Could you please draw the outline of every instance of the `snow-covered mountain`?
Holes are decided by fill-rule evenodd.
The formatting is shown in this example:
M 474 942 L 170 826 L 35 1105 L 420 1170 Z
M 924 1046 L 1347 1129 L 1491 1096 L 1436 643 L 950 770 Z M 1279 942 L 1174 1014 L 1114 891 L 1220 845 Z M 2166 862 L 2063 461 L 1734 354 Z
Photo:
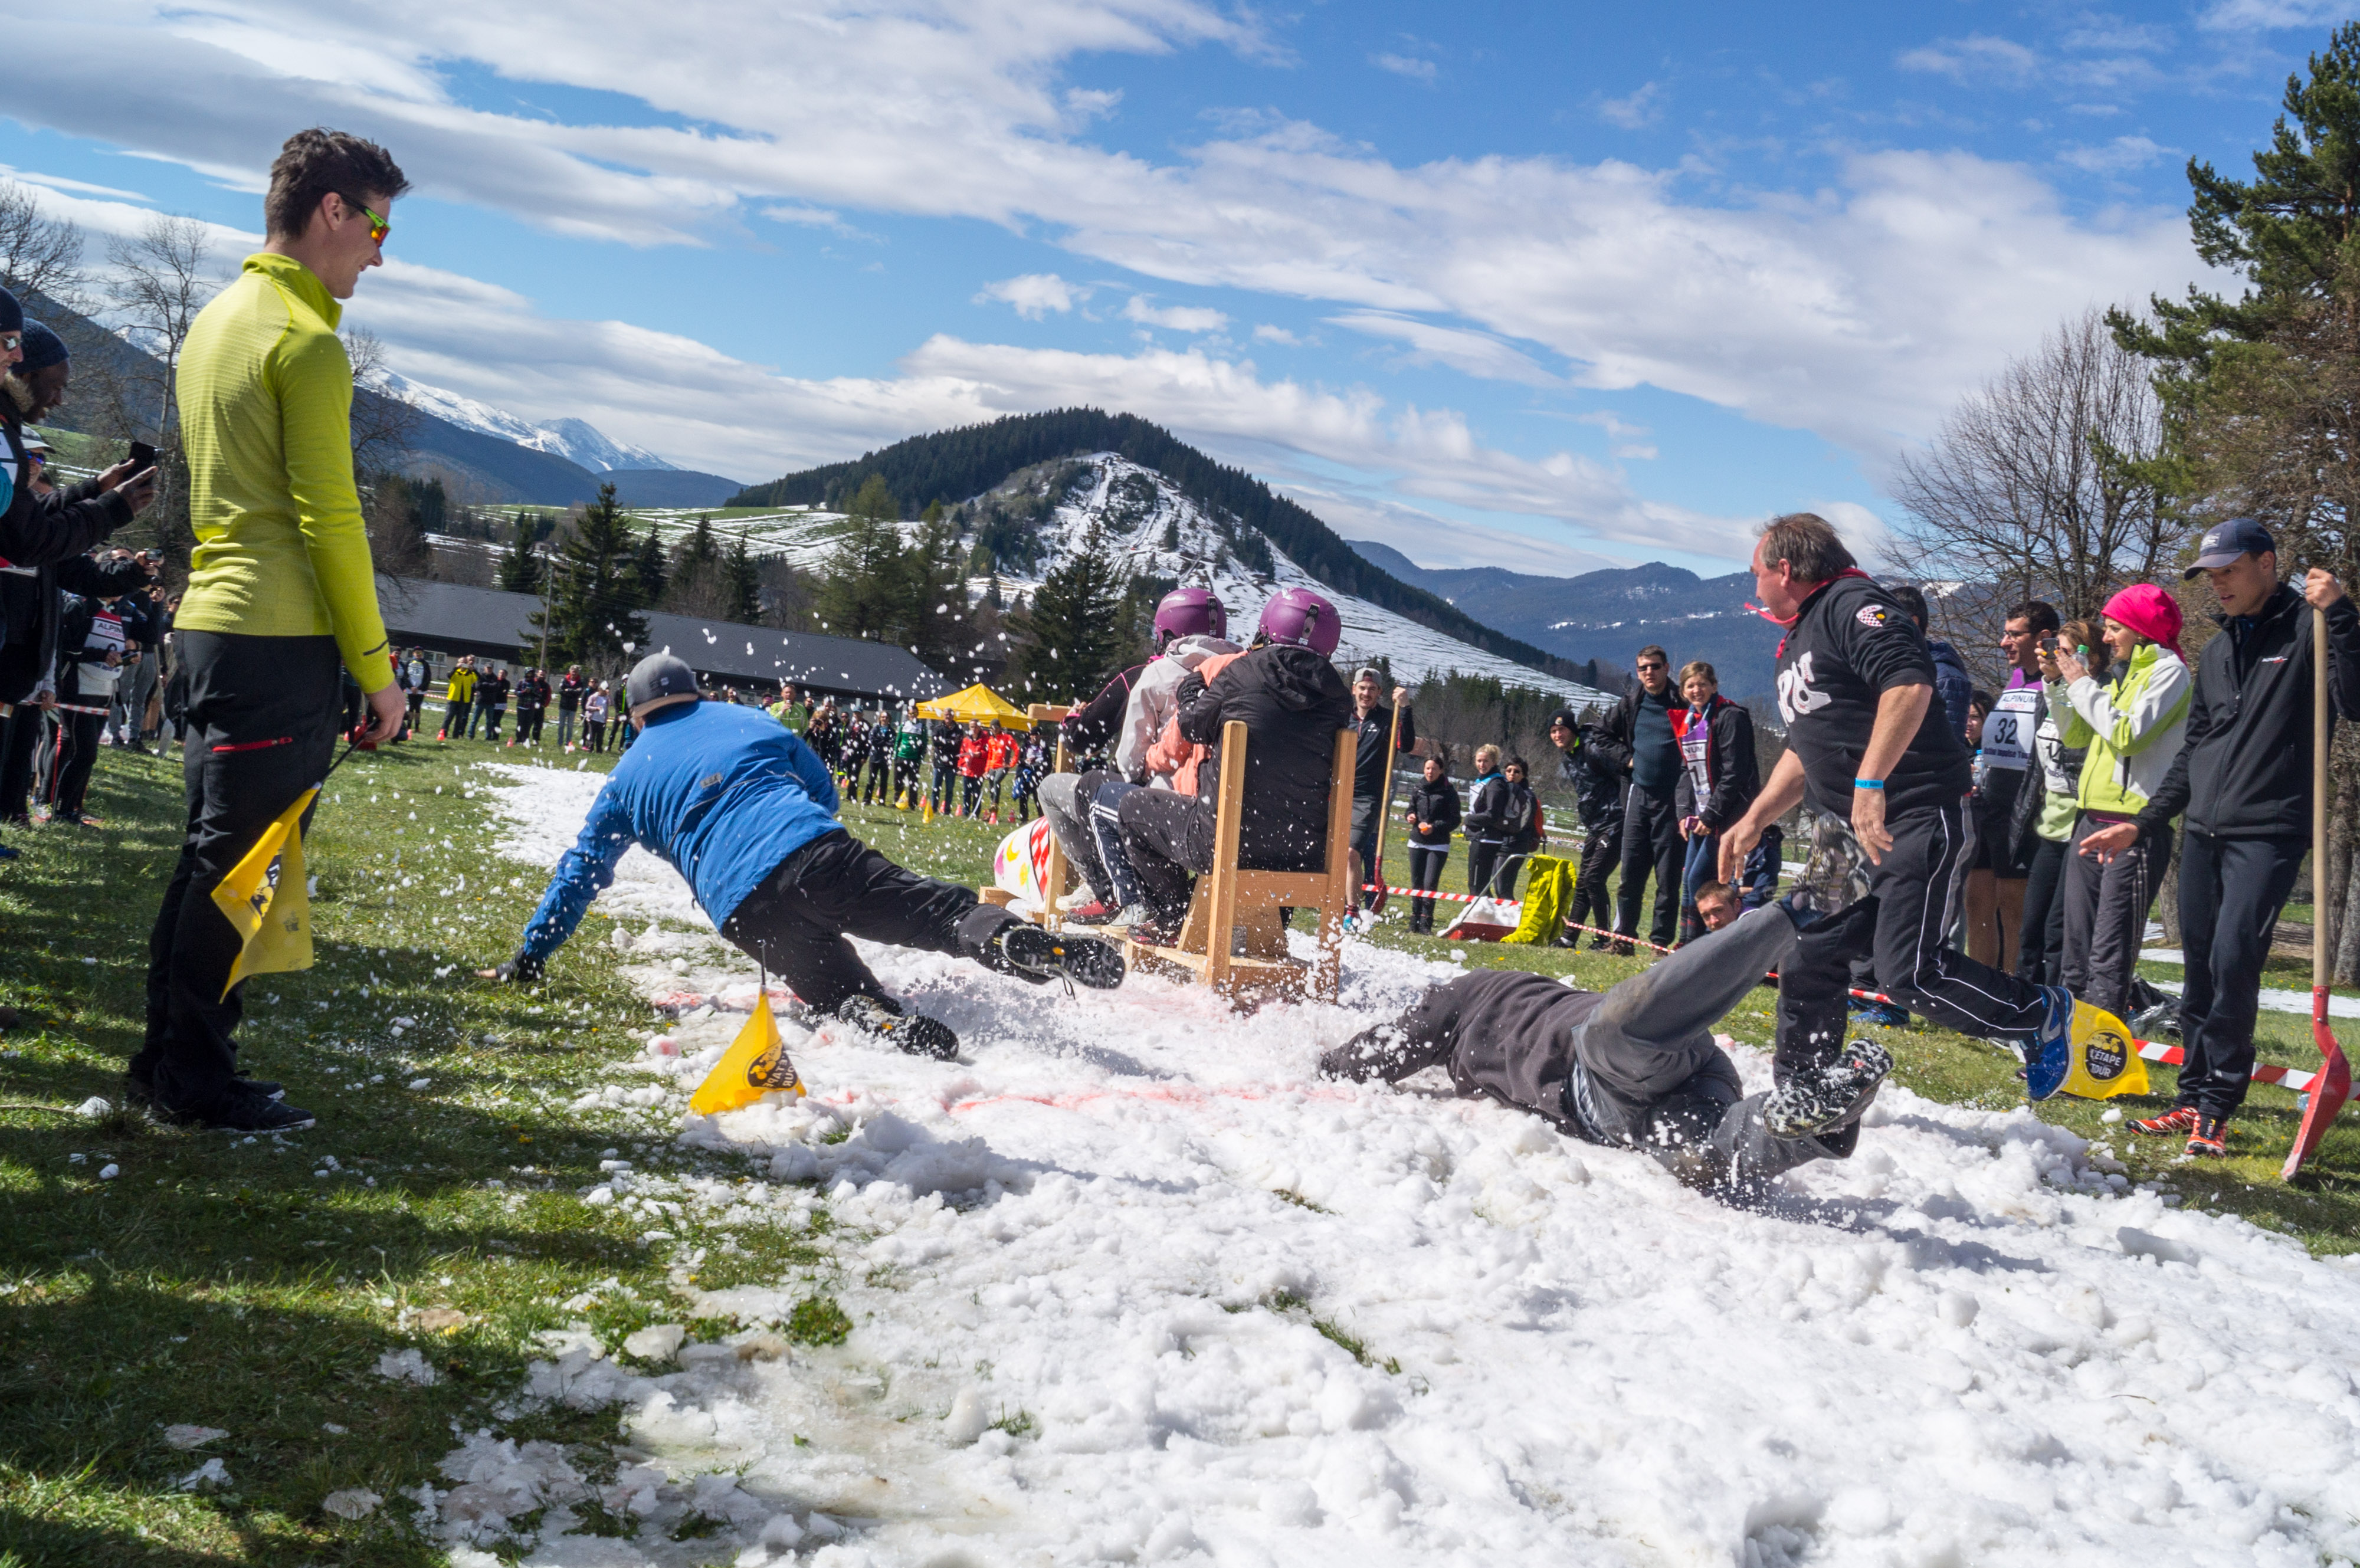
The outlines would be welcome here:
M 477 400 L 390 372 L 379 372 L 369 383 L 377 390 L 461 428 L 564 458 L 596 474 L 619 470 L 674 470 L 679 466 L 642 448 L 617 441 L 579 419 L 565 418 L 537 424 Z
M 1396 676 L 1410 681 L 1453 671 L 1496 678 L 1510 685 L 1561 694 L 1576 707 L 1615 701 L 1607 694 L 1499 657 L 1382 607 L 1328 587 L 1248 528 L 1217 522 L 1163 474 L 1109 452 L 1025 469 L 963 508 L 971 521 L 999 506 L 1039 513 L 1032 530 L 1042 553 L 1028 573 L 1000 573 L 1002 593 L 1030 595 L 1041 580 L 1082 550 L 1093 525 L 1102 528 L 1107 547 L 1141 574 L 1211 586 L 1222 599 L 1234 628 L 1251 629 L 1266 600 L 1285 586 L 1310 586 L 1336 604 L 1345 628 L 1336 659 L 1346 665 L 1388 656 Z M 818 568 L 835 548 L 843 515 L 799 508 L 728 520 L 725 535 L 745 534 L 752 553 L 781 555 L 801 570 Z M 698 513 L 649 514 L 666 532 L 692 528 Z M 1273 572 L 1262 576 L 1240 554 L 1240 547 L 1251 553 L 1268 547 Z M 970 588 L 980 595 L 989 581 L 978 578 Z M 914 539 L 918 525 L 907 523 L 904 534 Z

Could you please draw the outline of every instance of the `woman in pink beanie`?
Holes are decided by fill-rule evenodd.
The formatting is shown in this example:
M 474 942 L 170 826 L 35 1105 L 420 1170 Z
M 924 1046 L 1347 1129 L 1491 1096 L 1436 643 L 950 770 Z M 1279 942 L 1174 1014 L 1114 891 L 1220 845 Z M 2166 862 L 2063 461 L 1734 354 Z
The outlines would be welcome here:
M 2050 708 L 2065 747 L 2088 747 L 2076 794 L 2078 811 L 2064 874 L 2063 983 L 2079 997 L 2122 1018 L 2149 909 L 2171 853 L 2169 835 L 2156 835 L 2105 865 L 2081 848 L 2087 835 L 2137 817 L 2182 746 L 2194 683 L 2179 643 L 2183 619 L 2178 604 L 2162 589 L 2142 583 L 2121 590 L 2104 606 L 2103 637 L 2114 657 L 2112 680 L 2099 681 L 2071 648 L 2041 657 Z

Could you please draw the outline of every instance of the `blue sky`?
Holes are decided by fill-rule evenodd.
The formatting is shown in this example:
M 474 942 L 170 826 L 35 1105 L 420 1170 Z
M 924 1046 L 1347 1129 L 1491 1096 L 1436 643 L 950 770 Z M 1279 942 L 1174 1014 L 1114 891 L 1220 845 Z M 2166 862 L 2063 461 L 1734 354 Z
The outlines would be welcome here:
M 2199 278 L 2182 215 L 2188 156 L 2239 169 L 2269 127 L 2287 73 L 2325 42 L 2335 14 L 2295 0 L 2229 0 L 2109 12 L 1964 3 L 1919 5 L 1310 5 L 1262 13 L 1184 0 L 823 0 L 800 7 L 261 3 L 103 4 L 10 25 L 24 57 L 55 63 L 0 93 L 0 162 L 99 237 L 174 212 L 218 224 L 224 264 L 258 225 L 258 182 L 288 130 L 327 122 L 383 140 L 417 184 L 349 317 L 384 340 L 392 369 L 535 419 L 574 416 L 685 464 L 755 480 L 937 427 L 1078 401 L 1133 409 L 1292 491 L 1349 536 L 1380 538 L 1425 563 L 1561 571 L 1655 559 L 1729 571 L 1760 516 L 1814 506 L 1869 545 L 1890 517 L 1889 466 L 1959 398 L 2065 317 Z

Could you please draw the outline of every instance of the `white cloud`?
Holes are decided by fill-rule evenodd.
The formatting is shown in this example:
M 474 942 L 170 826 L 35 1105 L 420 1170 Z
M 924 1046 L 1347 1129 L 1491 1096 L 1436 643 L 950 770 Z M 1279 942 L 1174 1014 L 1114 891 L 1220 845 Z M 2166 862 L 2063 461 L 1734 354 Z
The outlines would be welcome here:
M 1410 352 L 1402 356 L 1404 363 L 1439 365 L 1481 378 L 1511 381 L 1535 386 L 1559 386 L 1563 384 L 1526 354 L 1494 337 L 1480 332 L 1438 326 L 1403 316 L 1373 311 L 1357 311 L 1324 319 L 1329 323 L 1366 334 L 1396 340 L 1410 344 Z
M 1612 454 L 1619 459 L 1652 460 L 1660 455 L 1657 447 L 1644 440 L 1653 433 L 1648 428 L 1627 423 L 1612 411 L 1599 411 L 1575 416 L 1578 422 L 1597 425 L 1605 430 L 1610 439 Z
M 2059 160 L 2093 174 L 2116 174 L 2145 167 L 2173 151 L 2144 136 L 2123 136 L 2099 146 L 2076 146 L 2059 153 Z
M 1259 324 L 1254 328 L 1251 335 L 1255 341 L 1269 343 L 1284 346 L 1299 346 L 1303 341 L 1295 333 L 1285 329 L 1271 324 Z
M 1393 53 L 1380 53 L 1370 57 L 1370 62 L 1382 70 L 1429 84 L 1434 82 L 1437 74 L 1437 66 L 1431 60 Z
M 1155 307 L 1144 296 L 1133 295 L 1121 311 L 1125 319 L 1152 326 L 1192 333 L 1218 332 L 1227 326 L 1229 318 L 1216 309 L 1198 307 Z
M 2199 25 L 2208 29 L 2225 31 L 2267 30 L 2316 27 L 2343 19 L 2349 9 L 2343 0 L 2221 0 L 2200 15 Z
M 1623 97 L 1604 100 L 1598 105 L 1601 117 L 1614 125 L 1628 129 L 1638 129 L 1661 118 L 1662 108 L 1659 84 L 1651 81 Z
M 1972 80 L 1996 80 L 2012 82 L 2028 81 L 2039 72 L 2041 61 L 2035 50 L 2001 37 L 1978 34 L 1962 38 L 1945 40 L 1903 52 L 1896 60 L 1901 69 L 1942 75 L 1962 83 Z
M 27 58 L 113 60 L 109 73 L 26 72 L 9 87 L 10 116 L 252 184 L 290 125 L 338 123 L 387 141 L 429 194 L 494 208 L 562 234 L 635 245 L 738 243 L 748 214 L 881 212 L 986 220 L 1180 288 L 1243 289 L 1460 332 L 1454 349 L 1535 343 L 1595 388 L 1654 385 L 1882 458 L 2059 319 L 2092 302 L 2132 301 L 2200 278 L 2180 213 L 2159 209 L 2071 213 L 2031 170 L 1957 153 L 1888 152 L 1852 158 L 1821 192 L 1685 199 L 1677 172 L 1540 157 L 1468 157 L 1403 166 L 1313 125 L 1263 114 L 1218 120 L 1203 143 L 1163 162 L 1077 139 L 1100 103 L 1071 98 L 1062 74 L 1074 60 L 1212 46 L 1266 55 L 1253 25 L 1192 0 L 814 0 L 802 7 L 704 12 L 583 0 L 559 29 L 526 0 L 355 0 L 328 8 L 285 0 L 211 0 L 202 12 L 153 0 L 106 0 L 11 19 L 11 44 Z M 437 74 L 451 63 L 528 61 L 535 80 L 628 96 L 678 124 L 581 124 L 471 106 Z M 1980 37 L 1912 52 L 1914 69 L 2020 76 L 2048 69 L 2023 46 Z M 916 395 L 895 380 L 842 396 L 866 408 Z M 1206 310 L 1174 331 L 1216 331 L 1228 318 Z M 531 366 L 491 368 L 532 382 Z
M 145 204 L 152 200 L 142 193 L 38 172 L 16 169 L 5 165 L 0 165 L 0 179 L 6 179 L 60 192 L 103 197 Z
M 1077 301 L 1087 299 L 1090 289 L 1069 283 L 1054 273 L 1023 275 L 986 285 L 975 298 L 977 303 L 995 300 L 1011 305 L 1020 316 L 1037 321 L 1044 319 L 1046 312 L 1071 312 Z

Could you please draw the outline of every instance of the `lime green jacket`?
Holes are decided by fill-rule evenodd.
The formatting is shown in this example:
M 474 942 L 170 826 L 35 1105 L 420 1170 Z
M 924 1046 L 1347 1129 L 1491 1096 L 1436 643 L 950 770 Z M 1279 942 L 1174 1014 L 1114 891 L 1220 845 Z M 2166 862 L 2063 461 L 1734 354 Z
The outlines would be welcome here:
M 374 692 L 394 681 L 367 539 L 355 485 L 350 427 L 354 379 L 337 330 L 341 309 L 318 278 L 291 257 L 261 252 L 246 258 L 241 276 L 201 311 L 184 345 L 176 377 L 182 440 L 190 471 L 191 521 L 197 542 L 177 628 L 262 637 L 334 636 L 345 665 L 364 690 Z
M 2136 650 L 2118 681 L 2110 688 L 2092 676 L 2050 689 L 2052 706 L 2060 692 L 2066 704 L 2062 741 L 2067 747 L 2088 746 L 2076 800 L 2082 811 L 2136 816 L 2160 783 L 2183 743 L 2193 686 L 2189 668 L 2162 646 L 2151 643 Z

